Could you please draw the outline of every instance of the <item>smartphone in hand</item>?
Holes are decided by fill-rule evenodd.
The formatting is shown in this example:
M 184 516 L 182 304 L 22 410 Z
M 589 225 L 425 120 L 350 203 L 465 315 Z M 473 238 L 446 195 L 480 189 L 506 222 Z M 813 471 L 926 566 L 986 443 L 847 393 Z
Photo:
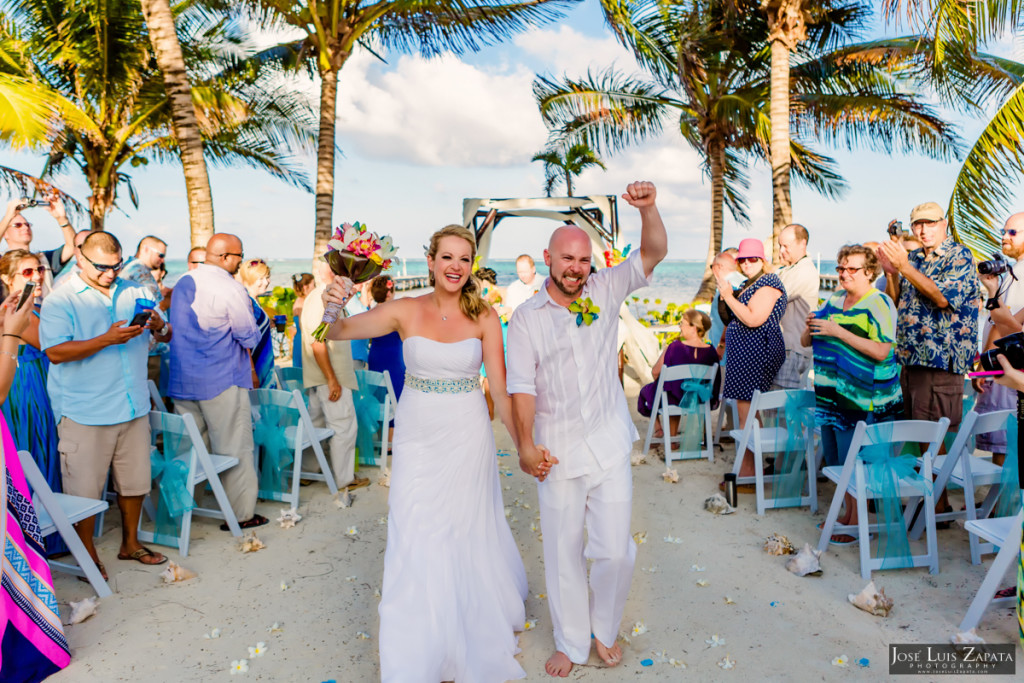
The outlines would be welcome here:
M 17 305 L 16 310 L 20 310 L 27 302 L 33 298 L 35 288 L 37 286 L 35 282 L 29 281 L 25 285 Z
M 151 315 L 151 310 L 145 310 L 136 313 L 129 323 L 129 326 L 145 326 L 149 322 Z

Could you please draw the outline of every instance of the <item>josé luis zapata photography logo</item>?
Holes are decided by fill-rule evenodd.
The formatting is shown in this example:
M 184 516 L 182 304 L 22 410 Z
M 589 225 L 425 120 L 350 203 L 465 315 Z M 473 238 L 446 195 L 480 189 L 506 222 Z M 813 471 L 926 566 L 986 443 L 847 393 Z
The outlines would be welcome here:
M 962 675 L 967 674 L 1015 675 L 1015 646 L 1010 644 L 961 645 L 941 644 L 889 644 L 889 674 Z

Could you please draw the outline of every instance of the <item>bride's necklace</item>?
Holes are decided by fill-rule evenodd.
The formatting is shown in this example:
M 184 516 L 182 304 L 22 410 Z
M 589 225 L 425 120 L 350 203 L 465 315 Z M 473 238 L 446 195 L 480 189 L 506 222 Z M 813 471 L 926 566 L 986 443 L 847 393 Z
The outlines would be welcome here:
M 442 311 L 440 303 L 435 299 L 435 304 L 437 305 L 442 321 L 447 321 L 447 315 Z

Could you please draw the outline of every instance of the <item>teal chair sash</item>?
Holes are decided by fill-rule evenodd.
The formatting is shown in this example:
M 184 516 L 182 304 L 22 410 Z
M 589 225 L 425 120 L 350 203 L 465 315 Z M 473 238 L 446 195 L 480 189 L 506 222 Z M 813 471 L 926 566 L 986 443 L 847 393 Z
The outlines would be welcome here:
M 1016 414 L 1012 413 L 1007 420 L 1007 447 L 999 483 L 999 496 L 993 509 L 993 516 L 998 517 L 1008 517 L 1015 516 L 1021 507 L 1021 492 L 1018 475 L 1019 467 L 1018 444 L 1018 427 Z
M 192 496 L 189 478 L 189 464 L 192 445 L 188 436 L 180 431 L 180 426 L 177 420 L 172 426 L 169 414 L 161 414 L 162 448 L 152 447 L 151 452 L 151 464 L 152 478 L 158 481 L 158 497 L 155 514 L 155 533 L 158 537 L 163 536 L 175 538 L 181 534 L 182 518 L 186 512 L 197 507 Z
M 294 460 L 294 444 L 287 438 L 285 429 L 290 426 L 296 429 L 300 423 L 298 410 L 293 407 L 269 403 L 263 403 L 256 406 L 258 419 L 253 422 L 253 437 L 255 447 L 260 451 L 259 466 L 259 498 L 281 500 L 283 496 L 290 493 L 288 482 Z
M 807 438 L 813 439 L 815 423 L 815 405 L 803 391 L 787 391 L 787 399 L 785 405 L 776 414 L 777 425 L 775 450 L 774 473 L 772 483 L 772 495 L 776 505 L 788 499 L 800 498 L 807 480 L 806 458 Z M 784 424 L 777 418 L 784 417 Z

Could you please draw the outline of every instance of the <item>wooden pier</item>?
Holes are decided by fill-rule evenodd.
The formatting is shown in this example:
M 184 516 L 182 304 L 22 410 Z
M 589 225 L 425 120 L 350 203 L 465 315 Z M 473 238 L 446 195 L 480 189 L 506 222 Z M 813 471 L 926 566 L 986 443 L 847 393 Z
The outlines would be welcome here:
M 838 276 L 832 275 L 820 275 L 820 290 L 827 291 L 836 291 L 839 286 Z
M 426 274 L 421 276 L 414 276 L 394 277 L 395 291 L 406 291 L 430 287 L 429 278 Z

